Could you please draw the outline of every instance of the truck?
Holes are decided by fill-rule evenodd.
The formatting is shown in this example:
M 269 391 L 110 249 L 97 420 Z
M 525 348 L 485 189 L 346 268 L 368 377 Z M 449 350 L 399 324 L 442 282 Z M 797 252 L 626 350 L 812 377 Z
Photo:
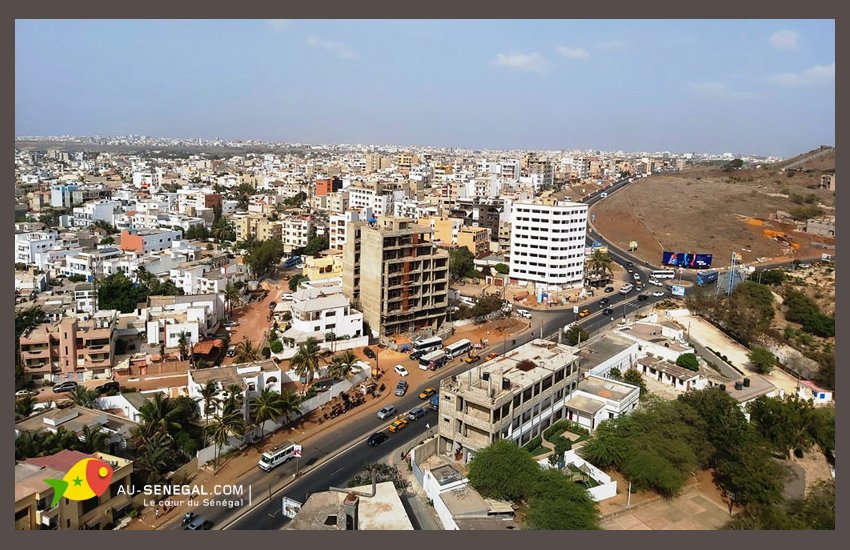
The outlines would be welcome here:
M 704 286 L 711 283 L 715 282 L 718 278 L 718 271 L 707 271 L 705 272 L 698 272 L 696 282 L 697 286 Z

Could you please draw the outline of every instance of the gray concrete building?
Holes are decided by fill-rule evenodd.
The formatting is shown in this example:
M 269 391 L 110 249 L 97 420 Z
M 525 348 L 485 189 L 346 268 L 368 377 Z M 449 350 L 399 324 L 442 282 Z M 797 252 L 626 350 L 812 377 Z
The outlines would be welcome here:
M 374 222 L 351 222 L 346 225 L 346 241 L 343 247 L 343 292 L 360 311 L 373 331 L 383 336 L 402 334 L 429 329 L 433 332 L 445 322 L 448 299 L 449 276 L 448 269 L 448 253 L 435 247 L 427 238 L 432 231 L 408 218 L 384 217 Z

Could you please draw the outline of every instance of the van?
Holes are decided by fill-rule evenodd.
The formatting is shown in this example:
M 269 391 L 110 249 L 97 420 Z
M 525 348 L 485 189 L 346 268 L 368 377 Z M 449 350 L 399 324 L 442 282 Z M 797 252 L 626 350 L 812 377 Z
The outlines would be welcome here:
M 288 461 L 293 457 L 296 443 L 291 442 L 287 442 L 282 445 L 274 447 L 268 451 L 264 452 L 258 464 L 259 468 L 267 472 L 270 471 L 279 465 Z
M 632 285 L 628 283 L 621 287 L 620 292 L 622 294 L 627 294 L 633 289 L 633 285 Z
M 606 198 L 608 195 L 608 193 L 606 192 L 602 192 L 601 194 L 600 192 L 600 197 L 602 198 Z

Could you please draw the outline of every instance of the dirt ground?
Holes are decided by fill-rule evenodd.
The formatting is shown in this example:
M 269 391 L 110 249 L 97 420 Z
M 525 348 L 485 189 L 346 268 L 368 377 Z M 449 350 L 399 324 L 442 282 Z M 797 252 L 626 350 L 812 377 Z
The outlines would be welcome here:
M 811 242 L 835 242 L 830 239 L 793 231 L 793 226 L 771 222 L 768 218 L 778 210 L 788 211 L 797 206 L 789 198 L 787 192 L 805 195 L 812 193 L 817 196 L 826 214 L 834 213 L 834 192 L 806 187 L 819 180 L 820 173 L 802 173 L 789 177 L 774 170 L 757 169 L 728 172 L 715 168 L 697 167 L 687 171 L 655 175 L 641 180 L 593 206 L 590 211 L 595 217 L 594 226 L 606 237 L 622 248 L 627 248 L 630 241 L 638 241 L 637 255 L 657 265 L 664 250 L 714 254 L 715 264 L 726 265 L 733 251 L 741 252 L 744 262 L 787 255 L 792 252 L 790 248 L 763 235 L 763 230 L 769 226 L 748 225 L 746 218 L 762 218 L 776 230 L 785 231 L 793 241 L 801 245 L 793 254 L 800 257 L 819 255 L 824 250 L 811 246 Z

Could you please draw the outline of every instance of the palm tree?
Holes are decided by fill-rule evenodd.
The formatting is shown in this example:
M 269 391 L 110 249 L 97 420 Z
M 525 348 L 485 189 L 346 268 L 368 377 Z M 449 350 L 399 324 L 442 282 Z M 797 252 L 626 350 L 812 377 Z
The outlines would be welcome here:
M 233 307 L 240 305 L 241 301 L 241 291 L 232 283 L 227 283 L 224 291 L 224 295 L 228 309 L 229 315 L 232 315 Z
M 588 260 L 588 268 L 596 274 L 603 274 L 606 272 L 613 274 L 611 267 L 612 261 L 608 254 L 600 251 L 596 249 Z
M 281 394 L 270 388 L 264 388 L 252 401 L 253 414 L 252 415 L 253 422 L 259 425 L 261 431 L 260 440 L 264 437 L 263 425 L 266 420 L 275 420 L 283 415 L 283 402 Z
M 141 419 L 140 425 L 138 429 L 143 439 L 150 436 L 155 433 L 159 432 L 167 434 L 172 430 L 180 430 L 182 426 L 176 419 L 183 411 L 179 408 L 174 406 L 173 402 L 161 393 L 157 393 L 153 398 L 147 401 L 139 408 L 139 412 Z
M 256 361 L 260 359 L 260 350 L 254 346 L 250 340 L 246 336 L 243 337 L 243 341 L 237 344 L 234 360 L 237 363 L 244 363 Z
M 36 402 L 34 396 L 30 395 L 26 395 L 15 400 L 15 411 L 16 419 L 28 417 L 34 412 L 34 406 Z
M 218 402 L 217 396 L 219 391 L 216 381 L 210 380 L 203 386 L 199 392 L 204 405 L 204 417 L 206 417 L 210 414 L 214 413 Z
M 242 403 L 243 399 L 243 395 L 244 391 L 242 387 L 236 384 L 230 384 L 225 389 L 226 395 L 224 400 L 232 403 L 236 406 L 241 408 Z
M 207 428 L 213 442 L 216 446 L 216 453 L 214 469 L 217 469 L 221 450 L 228 441 L 231 435 L 236 436 L 241 436 L 244 432 L 245 427 L 242 412 L 236 408 L 232 402 L 226 402 L 221 412 Z
M 166 346 L 164 341 L 160 343 L 160 374 L 162 374 L 162 369 L 165 359 L 165 352 Z
M 172 441 L 166 434 L 160 433 L 156 433 L 151 438 L 145 439 L 141 445 L 134 464 L 134 469 L 137 469 L 146 474 L 146 483 L 153 484 L 166 480 L 164 474 L 168 471 L 172 453 Z
M 79 406 L 87 408 L 94 408 L 96 400 L 98 397 L 94 390 L 90 390 L 82 386 L 77 386 L 71 396 L 74 403 Z
M 290 389 L 284 389 L 280 396 L 281 397 L 280 402 L 281 413 L 279 416 L 285 418 L 285 424 L 289 424 L 292 419 L 301 415 L 301 406 L 305 399 Z
M 298 350 L 291 360 L 289 364 L 299 377 L 304 378 L 308 384 L 311 381 L 319 370 L 319 347 L 318 342 L 315 338 L 309 337 L 307 341 L 299 346 Z
M 178 339 L 178 344 L 180 356 L 181 360 L 185 360 L 187 354 L 189 343 L 189 334 L 185 331 L 180 331 Z
M 357 357 L 351 350 L 347 350 L 333 358 L 329 371 L 329 376 L 336 378 L 341 378 L 350 379 L 353 375 L 352 368 L 357 361 Z
M 96 426 L 94 429 L 88 426 L 84 426 L 79 450 L 85 453 L 90 454 L 97 452 L 105 452 L 109 447 L 109 438 L 107 434 L 101 431 L 101 426 Z

